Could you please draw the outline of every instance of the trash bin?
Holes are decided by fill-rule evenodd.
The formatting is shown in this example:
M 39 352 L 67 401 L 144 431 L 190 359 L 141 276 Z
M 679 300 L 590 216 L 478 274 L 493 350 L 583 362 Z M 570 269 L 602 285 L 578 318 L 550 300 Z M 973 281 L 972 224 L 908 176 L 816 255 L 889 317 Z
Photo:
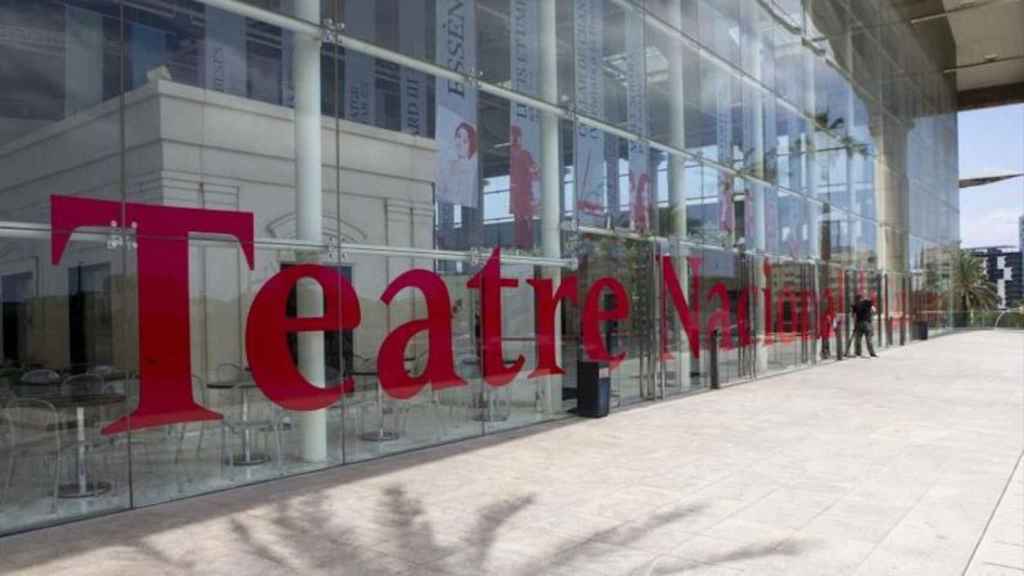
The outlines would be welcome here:
M 610 400 L 610 378 L 600 378 L 600 364 L 592 362 L 581 362 L 579 365 L 577 386 L 578 396 L 577 414 L 584 417 L 599 418 L 607 416 L 609 412 Z
M 917 340 L 928 340 L 928 334 L 929 326 L 927 321 L 923 320 L 916 323 L 917 331 Z

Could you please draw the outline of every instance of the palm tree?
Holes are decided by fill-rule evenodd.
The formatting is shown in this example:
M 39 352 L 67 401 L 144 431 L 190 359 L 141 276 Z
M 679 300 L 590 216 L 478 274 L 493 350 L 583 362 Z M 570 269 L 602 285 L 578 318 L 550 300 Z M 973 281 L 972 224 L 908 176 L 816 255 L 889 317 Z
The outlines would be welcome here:
M 995 286 L 987 277 L 984 261 L 967 251 L 956 249 L 953 255 L 953 290 L 955 299 L 962 312 L 972 313 L 976 310 L 986 310 L 994 308 L 998 301 L 998 296 Z

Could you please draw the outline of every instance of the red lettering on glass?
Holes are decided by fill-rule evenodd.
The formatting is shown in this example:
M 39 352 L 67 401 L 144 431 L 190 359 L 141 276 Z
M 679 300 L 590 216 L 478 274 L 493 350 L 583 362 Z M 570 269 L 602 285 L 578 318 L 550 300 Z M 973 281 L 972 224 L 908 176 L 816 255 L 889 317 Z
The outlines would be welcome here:
M 432 272 L 424 270 L 410 270 L 397 277 L 386 289 L 380 300 L 389 305 L 396 295 L 405 288 L 417 288 L 423 293 L 427 306 L 427 318 L 410 321 L 398 327 L 385 337 L 378 352 L 378 374 L 381 386 L 388 394 L 397 399 L 407 399 L 413 397 L 424 387 L 429 384 L 436 390 L 465 385 L 465 381 L 455 372 L 453 352 L 451 309 L 449 292 L 442 279 Z M 428 346 L 426 367 L 421 374 L 412 377 L 405 369 L 405 354 L 409 341 L 420 332 L 427 332 Z
M 578 305 L 578 284 L 576 275 L 567 275 L 563 279 L 556 292 L 553 293 L 553 281 L 548 278 L 530 279 L 526 282 L 533 287 L 535 294 L 535 326 L 537 358 L 537 365 L 528 378 L 534 378 L 547 375 L 557 375 L 564 374 L 564 370 L 557 364 L 555 345 L 556 316 L 558 305 L 566 299 Z
M 357 296 L 350 283 L 333 269 L 315 265 L 300 265 L 285 270 L 271 278 L 257 293 L 249 312 L 246 329 L 246 351 L 254 380 L 270 400 L 289 410 L 304 411 L 323 409 L 337 401 L 344 392 L 351 392 L 355 385 L 351 378 L 346 379 L 342 385 L 322 388 L 309 382 L 295 366 L 291 359 L 287 337 L 289 333 L 333 331 L 356 328 L 360 322 L 360 310 Z M 302 278 L 314 280 L 322 287 L 325 304 L 323 316 L 318 317 L 287 317 L 286 306 L 291 292 Z
M 693 303 L 692 308 L 683 293 L 671 256 L 662 256 L 662 272 L 665 295 L 662 299 L 662 313 L 661 336 L 662 349 L 661 354 L 663 360 L 667 360 L 673 357 L 668 345 L 668 324 L 667 303 L 669 297 L 673 305 L 687 335 L 691 353 L 694 358 L 698 358 L 700 354 L 699 329 L 700 305 L 700 275 L 701 259 L 696 257 L 687 257 L 691 278 L 691 299 Z
M 107 227 L 118 222 L 123 208 L 126 221 L 137 225 L 137 244 L 140 375 L 138 406 L 132 414 L 116 421 L 103 429 L 103 435 L 184 422 L 221 419 L 221 415 L 200 406 L 193 400 L 191 382 L 188 273 L 188 234 L 192 232 L 228 234 L 240 241 L 249 269 L 253 269 L 253 246 L 254 222 L 252 213 L 234 212 L 127 203 L 58 196 L 51 196 L 52 263 L 57 266 L 74 229 L 91 226 Z
M 707 328 L 709 334 L 718 329 L 720 335 L 720 345 L 723 350 L 733 350 L 733 344 L 730 323 L 730 316 L 731 304 L 727 288 L 723 282 L 718 282 L 713 286 L 708 295 L 708 302 L 718 297 L 719 303 L 719 307 L 712 312 L 707 321 Z
M 584 348 L 590 360 L 598 362 L 607 362 L 612 370 L 617 366 L 627 357 L 625 352 L 613 356 L 602 340 L 600 328 L 602 321 L 617 321 L 627 318 L 630 312 L 630 300 L 622 284 L 613 278 L 605 277 L 598 280 L 591 285 L 587 295 L 583 317 L 581 321 Z M 601 300 L 604 290 L 610 290 L 614 297 L 614 306 L 606 309 L 602 305 Z
M 504 361 L 502 338 L 502 312 L 501 289 L 505 287 L 518 287 L 518 281 L 514 279 L 502 278 L 500 268 L 500 249 L 495 248 L 484 267 L 467 283 L 467 288 L 480 290 L 481 324 L 481 335 L 483 342 L 482 374 L 485 381 L 492 387 L 500 387 L 509 384 L 521 370 L 526 359 L 520 354 L 509 366 Z

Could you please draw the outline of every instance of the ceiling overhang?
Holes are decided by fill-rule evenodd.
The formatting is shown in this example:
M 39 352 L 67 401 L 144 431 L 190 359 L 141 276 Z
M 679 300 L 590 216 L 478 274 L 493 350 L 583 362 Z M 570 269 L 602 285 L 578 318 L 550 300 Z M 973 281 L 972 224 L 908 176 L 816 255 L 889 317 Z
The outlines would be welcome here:
M 919 35 L 925 39 L 936 63 L 956 85 L 960 110 L 988 107 L 1024 102 L 1024 35 L 1021 31 L 1024 20 L 1024 0 L 905 0 L 900 2 L 902 10 Z M 943 43 L 953 46 L 952 50 L 942 48 Z

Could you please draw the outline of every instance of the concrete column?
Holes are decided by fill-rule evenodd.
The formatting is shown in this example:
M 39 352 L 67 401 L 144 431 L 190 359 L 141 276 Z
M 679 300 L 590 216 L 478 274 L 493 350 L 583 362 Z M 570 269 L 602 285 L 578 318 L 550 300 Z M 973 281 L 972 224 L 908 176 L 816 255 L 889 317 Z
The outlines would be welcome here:
M 547 112 L 541 112 L 541 241 L 543 256 L 547 258 L 562 258 L 560 225 L 562 200 L 562 165 L 559 138 L 559 117 Z M 540 39 L 540 96 L 548 103 L 557 104 L 559 100 L 559 91 L 557 71 L 557 34 L 556 30 L 557 6 L 555 1 L 543 1 L 540 6 Z M 548 413 L 561 412 L 562 376 L 549 376 L 546 381 L 546 409 Z M 562 361 L 562 329 L 560 320 L 556 320 L 555 343 L 556 358 L 560 366 Z M 561 269 L 551 268 L 547 274 L 557 287 L 561 280 Z
M 321 82 L 320 53 L 321 39 L 297 34 L 294 39 L 293 65 L 295 90 L 295 197 L 296 239 L 318 243 L 323 242 L 322 231 L 323 200 L 322 187 Z M 302 441 L 301 456 L 306 461 L 319 462 L 327 460 L 326 411 L 320 410 L 296 414 Z M 313 384 L 322 388 L 325 384 L 325 366 L 324 335 L 320 332 L 303 332 L 298 334 L 298 361 L 300 372 Z M 323 312 L 323 296 L 321 287 L 314 282 L 303 280 L 297 286 L 297 312 L 299 316 L 321 316 Z M 320 22 L 320 0 L 295 0 L 295 17 L 311 22 Z M 309 255 L 308 261 L 319 262 L 319 255 Z
M 681 42 L 673 40 L 673 45 L 669 47 L 669 115 L 671 144 L 675 149 L 686 150 L 686 145 L 684 55 Z M 685 157 L 673 154 L 669 156 L 668 169 L 670 213 L 671 214 L 669 236 L 684 241 L 688 235 L 686 213 L 687 201 Z M 683 344 L 675 355 L 674 366 L 678 383 L 685 388 L 689 387 L 689 377 L 691 369 L 691 358 L 689 346 Z M 688 252 L 681 248 L 673 252 L 675 257 L 676 272 L 682 287 L 689 298 L 689 280 L 686 259 Z M 681 0 L 671 0 L 669 12 L 669 24 L 678 31 L 683 29 L 683 9 Z M 657 347 L 660 351 L 660 342 Z

